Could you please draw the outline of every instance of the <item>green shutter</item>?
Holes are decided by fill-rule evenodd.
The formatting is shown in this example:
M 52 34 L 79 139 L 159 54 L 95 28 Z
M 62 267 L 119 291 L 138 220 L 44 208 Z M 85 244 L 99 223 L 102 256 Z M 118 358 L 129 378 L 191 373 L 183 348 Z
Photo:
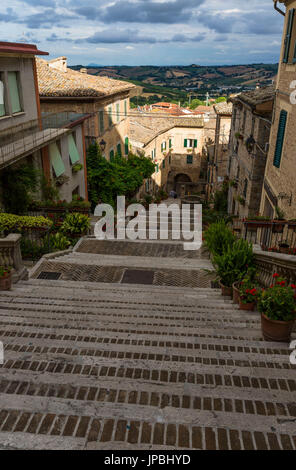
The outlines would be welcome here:
M 187 139 L 184 139 L 184 147 L 187 148 Z
M 56 143 L 53 143 L 49 145 L 49 152 L 50 156 L 51 164 L 53 167 L 56 177 L 60 176 L 65 172 L 65 168 L 60 152 Z
M 277 138 L 276 146 L 273 164 L 275 167 L 279 168 L 281 163 L 282 152 L 284 143 L 285 132 L 288 113 L 286 111 L 282 110 L 280 114 L 279 124 Z
M 172 148 L 172 139 L 169 139 L 169 148 Z
M 125 139 L 125 155 L 128 155 L 129 153 L 129 139 L 127 136 Z
M 124 113 L 126 117 L 127 115 L 127 100 L 125 100 L 124 103 Z
M 111 150 L 110 153 L 110 161 L 113 161 L 114 159 L 114 150 Z
M 159 171 L 159 164 L 156 164 L 156 173 L 160 172 Z
M 193 162 L 193 156 L 191 155 L 187 155 L 187 164 L 192 164 Z
M 99 112 L 99 121 L 100 129 L 100 133 L 103 133 L 104 131 L 104 111 L 102 110 L 100 111 Z
M 194 141 L 194 148 L 197 148 L 198 142 L 196 138 Z
M 120 120 L 120 104 L 118 103 L 116 104 L 116 108 L 117 122 L 121 121 Z
M 11 101 L 12 113 L 17 113 L 23 110 L 21 106 L 19 93 L 18 76 L 17 72 L 8 72 L 8 80 L 9 92 Z
M 121 146 L 120 142 L 117 146 L 117 152 L 120 157 L 122 154 L 121 150 Z
M 289 56 L 290 50 L 291 40 L 293 25 L 295 10 L 296 9 L 291 9 L 290 8 L 288 17 L 287 30 L 285 40 L 284 56 L 283 61 L 284 63 L 288 63 L 289 61 Z
M 109 127 L 111 127 L 113 123 L 112 116 L 112 106 L 109 106 L 108 109 L 108 119 Z
M 169 155 L 169 164 L 171 164 L 171 155 Z
M 73 165 L 77 162 L 80 161 L 80 156 L 76 146 L 76 144 L 72 134 L 71 133 L 68 137 L 68 141 L 70 158 L 71 162 Z
M 163 160 L 162 165 L 163 168 L 165 168 L 165 160 Z

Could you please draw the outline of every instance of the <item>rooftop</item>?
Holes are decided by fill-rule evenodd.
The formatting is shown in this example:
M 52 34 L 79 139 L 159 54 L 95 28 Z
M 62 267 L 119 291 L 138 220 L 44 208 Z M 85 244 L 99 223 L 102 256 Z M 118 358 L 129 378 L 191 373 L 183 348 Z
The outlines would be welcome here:
M 105 77 L 99 77 L 75 71 L 66 66 L 63 70 L 57 67 L 60 60 L 66 60 L 63 56 L 57 60 L 50 61 L 50 63 L 42 59 L 37 59 L 37 68 L 40 97 L 102 97 L 115 94 L 136 88 L 136 86 L 130 83 L 112 79 Z M 54 64 L 58 64 L 56 69 Z
M 15 43 L 0 41 L 0 53 L 6 53 L 36 55 L 48 55 L 48 52 L 41 51 L 37 49 L 36 45 L 32 44 L 20 43 Z
M 241 101 L 251 106 L 252 107 L 256 107 L 256 106 L 264 103 L 269 101 L 273 101 L 275 97 L 275 87 L 273 84 L 272 86 L 264 87 L 253 90 L 248 92 L 244 92 L 240 94 L 233 98 L 230 98 L 230 101 L 234 103 L 234 102 Z
M 230 101 L 229 103 L 225 102 L 222 102 L 215 105 L 214 104 L 214 109 L 217 115 L 231 116 L 232 114 L 233 105 Z

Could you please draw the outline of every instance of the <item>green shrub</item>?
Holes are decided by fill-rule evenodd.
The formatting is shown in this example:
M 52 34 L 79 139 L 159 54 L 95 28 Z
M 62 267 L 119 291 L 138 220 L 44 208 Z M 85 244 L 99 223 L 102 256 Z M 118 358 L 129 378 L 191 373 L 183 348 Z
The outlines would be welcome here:
M 77 213 L 73 213 L 67 215 L 61 227 L 61 232 L 62 232 L 70 236 L 73 235 L 79 234 L 80 235 L 86 234 L 88 230 L 90 227 L 90 221 L 89 217 L 83 214 Z
M 53 224 L 51 220 L 47 218 L 41 216 L 37 217 L 31 216 L 19 216 L 14 214 L 0 213 L 0 233 L 4 233 L 4 235 L 8 235 L 10 233 L 20 233 L 25 230 L 34 229 L 47 229 L 51 228 L 52 224 Z
M 2 193 L 2 197 L 5 210 L 10 213 L 23 214 L 27 212 L 30 203 L 32 199 L 32 195 L 37 191 L 39 184 L 39 171 L 35 169 L 33 165 L 23 164 L 14 168 L 10 167 L 4 168 L 0 175 L 0 185 L 3 189 Z
M 59 232 L 50 237 L 50 245 L 54 252 L 55 251 L 62 251 L 68 249 L 71 243 L 66 236 Z
M 22 237 L 20 246 L 21 248 L 22 258 L 24 259 L 37 260 L 41 258 L 50 251 L 47 237 L 38 243 L 29 239 Z
M 228 247 L 232 247 L 235 241 L 235 237 L 227 225 L 223 220 L 218 222 L 210 225 L 204 235 L 205 244 L 212 255 L 220 255 L 228 249 Z
M 231 287 L 233 283 L 242 279 L 246 274 L 249 268 L 254 266 L 252 245 L 244 240 L 240 239 L 235 241 L 232 245 L 228 245 L 226 249 L 220 254 L 215 254 L 213 258 L 213 263 L 218 277 L 224 286 Z

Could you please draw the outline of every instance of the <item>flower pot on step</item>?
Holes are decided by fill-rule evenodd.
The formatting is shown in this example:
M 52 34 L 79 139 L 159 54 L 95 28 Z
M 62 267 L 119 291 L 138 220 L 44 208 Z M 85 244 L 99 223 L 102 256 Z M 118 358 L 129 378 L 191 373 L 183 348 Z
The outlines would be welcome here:
M 254 311 L 255 309 L 256 303 L 243 303 L 240 298 L 239 303 L 239 308 L 240 310 L 249 311 Z
M 291 333 L 292 333 L 295 320 L 288 321 L 288 322 L 272 320 L 270 319 L 262 313 L 261 316 L 261 327 L 263 336 L 266 341 L 281 342 L 290 343 L 291 337 Z
M 233 291 L 232 292 L 232 287 L 225 286 L 220 282 L 219 284 L 221 288 L 222 292 L 222 296 L 225 296 L 232 297 Z
M 0 291 L 6 291 L 11 289 L 12 283 L 12 276 L 10 272 L 8 275 L 0 278 Z

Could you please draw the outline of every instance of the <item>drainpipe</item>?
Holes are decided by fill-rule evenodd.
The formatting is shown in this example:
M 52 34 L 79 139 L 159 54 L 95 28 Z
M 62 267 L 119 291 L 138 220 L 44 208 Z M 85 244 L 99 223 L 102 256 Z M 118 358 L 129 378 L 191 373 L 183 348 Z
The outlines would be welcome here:
M 278 0 L 274 0 L 274 9 L 281 14 L 281 15 L 286 16 L 285 12 L 284 12 L 277 6 L 278 2 Z

